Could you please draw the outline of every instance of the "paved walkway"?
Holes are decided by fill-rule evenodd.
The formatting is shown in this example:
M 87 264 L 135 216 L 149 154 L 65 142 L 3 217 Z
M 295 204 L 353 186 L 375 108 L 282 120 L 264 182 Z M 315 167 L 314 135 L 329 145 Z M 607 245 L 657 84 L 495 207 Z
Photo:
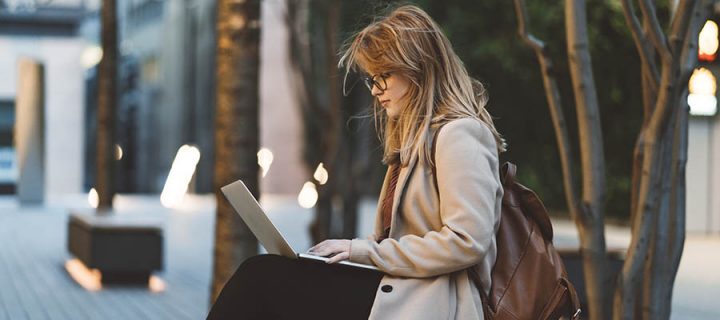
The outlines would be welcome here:
M 212 201 L 205 210 L 183 211 L 173 211 L 162 208 L 156 197 L 119 197 L 117 204 L 123 214 L 143 212 L 161 218 L 165 221 L 165 253 L 166 271 L 156 274 L 165 282 L 166 290 L 161 293 L 153 293 L 143 287 L 106 287 L 96 292 L 89 292 L 77 285 L 69 276 L 64 267 L 65 262 L 71 258 L 66 247 L 66 234 L 68 214 L 65 205 L 72 207 L 83 206 L 82 198 L 46 207 L 19 208 L 13 198 L 0 198 L 0 319 L 125 319 L 204 319 L 209 301 L 209 283 L 211 255 L 211 231 L 213 226 Z
M 203 319 L 207 313 L 208 303 L 214 218 L 214 198 L 210 196 L 191 196 L 181 210 L 164 209 L 156 196 L 119 196 L 116 201 L 116 207 L 120 214 L 146 214 L 165 221 L 166 270 L 157 274 L 165 282 L 166 288 L 163 293 L 152 293 L 144 288 L 120 287 L 105 287 L 99 292 L 88 292 L 77 285 L 68 275 L 63 265 L 70 257 L 66 248 L 67 208 L 87 207 L 84 195 L 53 200 L 45 207 L 20 208 L 13 197 L 0 197 L 0 319 Z M 720 307 L 716 304 L 720 293 L 720 237 L 689 235 L 687 241 L 683 259 L 675 287 L 672 319 L 720 319 Z M 294 198 L 268 195 L 261 201 L 271 217 L 297 252 L 311 247 L 306 230 L 312 218 L 312 211 L 300 208 Z M 577 237 L 573 225 L 567 221 L 554 221 L 557 241 L 565 245 L 577 245 Z M 361 205 L 361 218 L 359 222 L 359 235 L 364 236 L 371 230 L 375 201 L 364 201 Z M 629 242 L 629 232 L 625 228 L 607 227 L 608 245 L 623 247 Z

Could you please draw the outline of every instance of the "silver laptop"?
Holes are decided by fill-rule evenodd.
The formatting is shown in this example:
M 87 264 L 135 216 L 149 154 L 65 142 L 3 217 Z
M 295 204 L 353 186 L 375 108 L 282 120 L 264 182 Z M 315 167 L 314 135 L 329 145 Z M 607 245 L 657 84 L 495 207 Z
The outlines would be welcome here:
M 240 179 L 221 188 L 222 192 L 236 211 L 267 251 L 268 253 L 275 254 L 295 259 L 307 259 L 323 261 L 329 260 L 328 258 L 304 253 L 297 254 L 284 238 L 268 217 L 257 201 L 245 185 Z M 339 264 L 368 269 L 379 270 L 374 266 L 356 263 L 348 261 L 340 261 Z

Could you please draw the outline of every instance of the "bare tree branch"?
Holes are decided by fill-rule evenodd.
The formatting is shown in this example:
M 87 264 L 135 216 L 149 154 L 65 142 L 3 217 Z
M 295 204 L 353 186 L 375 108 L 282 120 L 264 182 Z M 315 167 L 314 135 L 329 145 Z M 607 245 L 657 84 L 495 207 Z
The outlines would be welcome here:
M 528 22 L 526 5 L 524 0 L 514 0 L 515 9 L 518 25 L 518 33 L 521 39 L 537 53 L 541 53 L 545 50 L 545 46 L 544 42 L 536 38 L 528 32 L 527 28 Z
M 649 41 L 642 31 L 642 27 L 637 17 L 631 0 L 622 0 L 623 10 L 626 21 L 629 27 L 642 63 L 646 67 L 648 72 L 650 73 L 648 78 L 650 86 L 653 91 L 657 91 L 659 76 L 658 70 L 654 62 L 651 63 L 653 53 L 650 47 Z
M 648 55 L 643 57 L 642 52 L 638 52 L 641 58 L 641 65 L 643 121 L 641 127 L 641 131 L 646 128 L 649 122 L 657 100 L 658 92 L 658 79 L 651 75 L 649 70 L 654 69 L 657 73 L 657 69 L 655 54 L 648 41 L 646 35 L 650 26 L 648 22 L 644 20 L 643 25 L 644 31 L 640 35 L 644 42 L 641 44 L 635 43 L 638 48 L 646 48 Z M 640 134 L 637 138 L 634 148 L 632 167 L 633 165 L 631 185 L 631 213 L 630 218 L 631 224 L 635 221 L 634 214 L 637 210 L 636 206 L 637 202 L 641 179 L 641 171 L 644 155 L 644 135 Z M 626 10 L 634 10 L 631 5 L 625 7 Z
M 534 50 L 541 67 L 546 96 L 552 119 L 560 156 L 563 173 L 563 180 L 566 200 L 569 212 L 574 221 L 578 220 L 578 211 L 577 207 L 579 200 L 576 189 L 573 164 L 571 160 L 571 148 L 568 136 L 567 127 L 562 110 L 561 100 L 557 83 L 555 76 L 553 63 L 548 53 L 544 42 L 536 38 L 531 34 L 527 30 L 528 21 L 525 0 L 514 0 L 515 9 L 518 21 L 518 33 L 523 41 Z
M 686 36 L 684 38 L 685 43 L 681 54 L 680 75 L 680 83 L 687 83 L 690 77 L 698 64 L 698 57 L 699 41 L 698 36 L 705 22 L 708 18 L 713 6 L 714 2 L 713 0 L 702 0 L 696 2 L 695 8 L 692 12 Z
M 578 215 L 581 219 L 576 221 L 579 231 L 586 285 L 595 289 L 587 291 L 590 306 L 589 317 L 593 319 L 605 319 L 610 305 L 608 288 L 610 281 L 605 267 L 607 258 L 604 231 L 605 171 L 602 133 L 597 96 L 592 67 L 587 30 L 586 6 L 584 0 L 565 0 L 565 20 L 567 36 L 567 51 L 577 113 L 582 171 L 582 199 L 579 209 L 585 212 Z
M 670 59 L 663 58 L 660 88 L 650 120 L 641 132 L 644 145 L 638 196 L 634 199 L 633 238 L 629 253 L 629 258 L 624 265 L 618 288 L 620 294 L 616 296 L 615 317 L 619 319 L 633 319 L 637 301 L 634 297 L 638 294 L 641 266 L 647 262 L 652 264 L 654 251 L 660 248 L 667 248 L 673 240 L 669 240 L 666 229 L 670 228 L 670 217 L 677 219 L 684 219 L 682 212 L 666 212 L 660 204 L 670 205 L 666 198 L 673 197 L 678 190 L 666 191 L 667 185 L 662 182 L 670 178 L 663 179 L 664 173 L 670 170 L 671 157 L 667 155 L 671 141 L 683 138 L 674 139 L 667 132 L 667 126 L 678 121 L 678 99 L 683 96 L 681 90 L 687 82 L 687 78 L 680 76 L 681 69 L 688 69 L 680 54 L 691 49 L 684 46 L 692 46 L 694 39 L 686 43 L 684 39 L 696 38 L 695 34 L 688 34 L 689 22 L 696 0 L 688 0 L 681 3 L 671 25 Z M 678 268 L 662 262 L 663 266 L 652 266 L 653 270 L 646 275 L 646 282 L 660 279 L 673 278 Z M 671 285 L 659 285 L 655 288 L 645 289 L 646 299 L 652 299 L 654 304 L 663 303 L 654 300 L 671 294 Z M 644 318 L 667 317 L 660 309 L 654 308 L 650 309 L 646 301 Z M 654 222 L 659 215 L 659 225 Z M 679 186 L 683 191 L 685 186 Z M 623 303 L 617 303 L 621 298 Z M 648 8 L 651 3 L 647 2 Z
M 676 72 L 680 72 L 680 56 L 682 51 L 677 50 L 684 41 L 687 34 L 690 20 L 696 0 L 684 0 L 679 6 L 675 18 L 671 27 L 671 41 L 675 47 L 670 60 L 662 60 L 662 67 L 661 84 L 656 104 L 648 126 L 649 131 L 647 132 L 653 140 L 659 138 L 661 128 L 667 121 L 670 114 L 671 105 L 675 102 L 672 97 L 674 93 L 673 89 L 677 84 Z M 646 146 L 646 150 L 658 151 L 654 143 Z M 643 167 L 643 173 L 650 173 L 650 163 L 646 161 L 647 165 Z
M 697 65 L 698 35 L 705 21 L 711 12 L 714 1 L 697 1 L 694 7 L 681 58 L 681 74 L 678 89 L 681 93 L 678 99 L 678 106 L 675 111 L 677 119 L 673 134 L 673 144 L 671 166 L 672 190 L 670 194 L 668 237 L 665 247 L 669 248 L 669 252 L 661 263 L 668 266 L 667 273 L 661 275 L 656 279 L 660 284 L 656 299 L 660 301 L 672 301 L 672 290 L 682 254 L 685 240 L 686 210 L 686 179 L 685 170 L 687 161 L 688 143 L 688 121 L 689 107 L 687 101 L 688 92 L 686 84 L 690 73 Z M 656 314 L 667 318 L 671 313 L 671 303 L 660 303 Z
M 661 196 L 663 205 L 659 211 L 655 234 L 654 251 L 663 250 L 667 254 L 657 255 L 646 262 L 649 271 L 645 276 L 646 287 L 643 307 L 645 319 L 669 319 L 673 286 L 683 249 L 685 237 L 685 190 L 685 167 L 687 160 L 687 131 L 688 123 L 687 84 L 691 73 L 697 65 L 697 49 L 698 35 L 703 23 L 711 11 L 712 1 L 695 1 L 692 7 L 681 7 L 677 16 L 691 14 L 683 39 L 681 50 L 673 50 L 674 59 L 678 60 L 680 74 L 674 87 L 673 99 L 675 103 L 666 131 L 662 137 L 663 151 L 663 168 L 664 181 Z M 687 1 L 683 5 L 690 5 Z
M 656 194 L 647 192 L 648 184 L 658 183 L 660 179 L 648 180 L 654 177 L 647 173 L 651 171 L 642 170 L 641 179 L 636 208 L 637 212 L 633 214 L 632 231 L 632 239 L 628 251 L 626 260 L 617 281 L 614 309 L 614 319 L 634 319 L 640 285 L 642 279 L 639 275 L 642 269 L 650 247 L 651 237 L 651 231 L 654 224 L 647 220 L 652 218 L 652 214 L 656 209 L 658 198 L 647 198 Z M 655 141 L 652 136 L 647 133 L 651 128 L 645 127 L 640 134 L 646 139 L 644 146 L 643 169 L 649 164 L 654 166 L 659 161 L 657 152 L 648 152 L 648 148 L 654 151 Z
M 570 62 L 571 77 L 573 82 L 580 134 L 581 154 L 585 155 L 583 161 L 583 172 L 587 175 L 583 183 L 583 200 L 589 203 L 600 204 L 600 199 L 604 197 L 604 188 L 605 184 L 603 159 L 602 140 L 596 88 L 593 75 L 587 32 L 587 24 L 585 8 L 585 2 L 581 0 L 566 0 L 566 23 L 568 35 L 567 49 Z M 595 214 L 603 214 L 602 210 L 593 210 Z
M 654 3 L 650 0 L 640 0 L 639 3 L 645 21 L 647 21 L 649 25 L 649 37 L 663 61 L 668 61 L 672 58 L 670 50 L 668 46 L 667 40 L 658 19 Z
M 687 34 L 689 23 L 693 15 L 695 6 L 698 0 L 682 0 L 679 5 L 671 23 L 670 30 L 670 47 L 673 52 L 673 55 L 679 55 L 683 47 L 684 39 Z
M 634 313 L 637 308 L 637 299 L 642 278 L 641 274 L 644 265 L 653 247 L 653 232 L 655 225 L 655 214 L 659 209 L 659 204 L 661 200 L 662 170 L 662 129 L 665 124 L 670 105 L 673 100 L 673 89 L 677 82 L 672 76 L 672 71 L 676 65 L 677 58 L 662 63 L 662 71 L 661 86 L 655 109 L 646 127 L 642 129 L 641 134 L 644 141 L 642 162 L 637 202 L 633 207 L 637 211 L 632 213 L 633 217 L 633 236 L 626 261 L 618 283 L 622 302 L 619 306 L 616 299 L 615 314 L 616 319 L 634 319 L 636 315 Z
M 656 213 L 652 217 L 654 229 L 651 235 L 648 257 L 644 262 L 643 286 L 642 295 L 642 318 L 648 320 L 665 318 L 660 315 L 662 298 L 668 290 L 668 283 L 662 280 L 671 276 L 670 264 L 666 262 L 668 256 L 665 251 L 667 247 L 669 236 L 671 192 L 676 182 L 672 175 L 676 170 L 672 170 L 673 136 L 677 123 L 677 112 L 679 108 L 675 108 L 667 124 L 662 130 L 660 142 L 660 169 L 658 173 L 661 177 L 661 187 L 659 191 L 660 204 Z
M 669 243 L 670 251 L 668 264 L 675 274 L 667 278 L 668 284 L 668 291 L 662 301 L 672 301 L 672 290 L 684 247 L 686 232 L 686 169 L 688 145 L 688 123 L 689 107 L 687 103 L 688 90 L 685 90 L 683 95 L 681 95 L 680 100 L 682 104 L 678 116 L 678 125 L 675 134 L 675 150 L 676 154 L 673 164 L 673 177 L 675 178 L 674 189 L 672 192 L 670 219 L 671 223 L 669 233 Z M 663 303 L 661 314 L 671 315 L 671 303 Z

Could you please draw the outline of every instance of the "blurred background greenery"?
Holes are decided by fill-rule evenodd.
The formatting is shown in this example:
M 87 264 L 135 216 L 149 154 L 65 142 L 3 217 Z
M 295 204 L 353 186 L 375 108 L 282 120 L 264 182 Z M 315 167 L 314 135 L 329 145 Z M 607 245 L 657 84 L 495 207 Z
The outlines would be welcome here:
M 517 35 L 517 23 L 512 3 L 503 1 L 480 1 L 462 0 L 432 1 L 356 1 L 343 3 L 344 14 L 342 38 L 346 39 L 388 8 L 405 3 L 414 3 L 427 10 L 443 29 L 472 76 L 481 81 L 488 87 L 490 98 L 488 109 L 496 119 L 496 125 L 509 144 L 509 150 L 501 156 L 502 160 L 517 163 L 520 180 L 538 193 L 553 214 L 567 215 L 557 146 L 545 95 L 539 65 L 534 53 L 522 43 Z M 602 121 L 607 169 L 607 213 L 609 220 L 623 224 L 628 218 L 629 205 L 632 153 L 642 118 L 639 60 L 622 12 L 620 2 L 616 0 L 588 1 L 589 38 Z M 574 167 L 580 169 L 577 140 L 577 124 L 567 59 L 563 2 L 547 0 L 527 1 L 531 32 L 546 43 L 556 66 L 555 72 L 560 88 L 562 102 L 572 144 L 573 160 L 579 164 Z M 661 4 L 658 9 L 661 17 L 668 14 L 667 4 Z

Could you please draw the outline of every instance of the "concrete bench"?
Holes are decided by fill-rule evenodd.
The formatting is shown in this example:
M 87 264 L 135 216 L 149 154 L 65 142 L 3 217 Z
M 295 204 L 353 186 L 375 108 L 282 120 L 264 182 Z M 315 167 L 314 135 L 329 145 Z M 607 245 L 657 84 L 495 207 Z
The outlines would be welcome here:
M 578 247 L 566 246 L 556 246 L 556 249 L 560 255 L 566 268 L 569 280 L 573 283 L 577 291 L 583 310 L 587 310 L 587 296 L 585 290 L 584 270 L 583 269 L 582 256 Z M 605 269 L 613 279 L 621 272 L 626 255 L 626 248 L 609 247 L 607 250 L 607 264 Z M 609 292 L 614 292 L 615 280 L 610 283 L 611 287 Z
M 160 222 L 136 215 L 79 213 L 75 212 L 70 214 L 68 225 L 68 250 L 88 267 L 100 270 L 103 283 L 147 283 L 152 271 L 163 270 L 163 231 Z

